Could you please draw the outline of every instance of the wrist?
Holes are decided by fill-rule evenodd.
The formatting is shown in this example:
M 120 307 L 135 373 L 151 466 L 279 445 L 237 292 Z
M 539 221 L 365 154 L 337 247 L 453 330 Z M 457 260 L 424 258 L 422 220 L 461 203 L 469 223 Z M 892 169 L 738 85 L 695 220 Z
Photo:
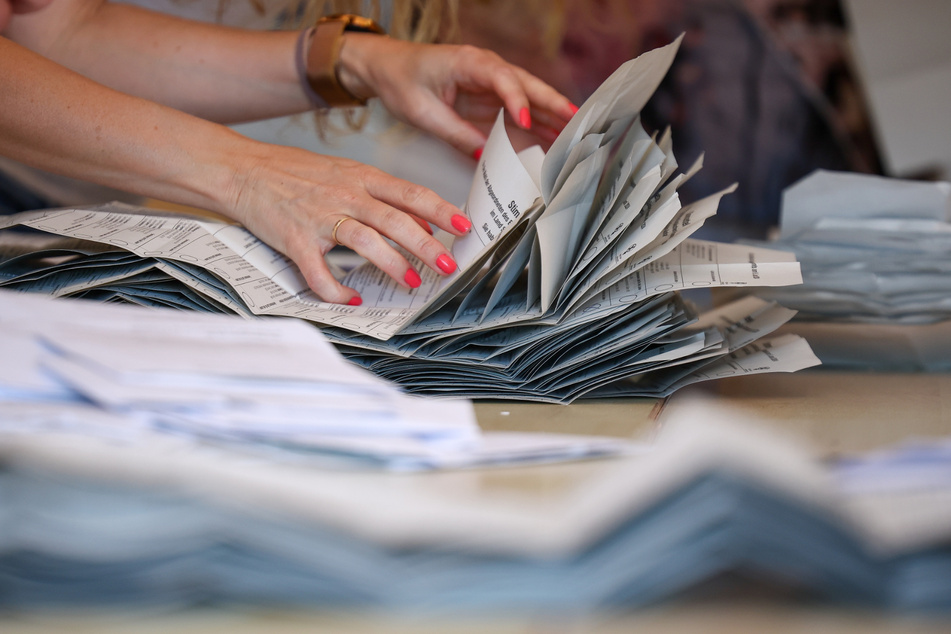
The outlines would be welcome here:
M 192 168 L 184 175 L 187 180 L 183 188 L 199 198 L 194 202 L 178 201 L 219 213 L 246 226 L 248 220 L 247 211 L 255 206 L 253 199 L 253 183 L 261 177 L 261 169 L 267 165 L 268 157 L 266 144 L 239 134 L 224 126 L 216 126 L 213 137 L 208 138 L 189 153 L 193 157 Z
M 337 78 L 343 88 L 358 98 L 364 101 L 377 96 L 369 80 L 369 67 L 367 50 L 377 40 L 377 36 L 360 33 L 346 33 L 343 38 L 337 65 Z
M 381 27 L 371 20 L 352 15 L 336 15 L 322 18 L 312 28 L 302 32 L 298 40 L 296 56 L 298 71 L 303 89 L 315 107 L 322 108 L 339 106 L 348 107 L 365 105 L 366 100 L 374 96 L 373 91 L 365 78 L 366 65 L 362 63 L 355 40 L 359 41 L 362 33 L 374 38 L 384 33 Z

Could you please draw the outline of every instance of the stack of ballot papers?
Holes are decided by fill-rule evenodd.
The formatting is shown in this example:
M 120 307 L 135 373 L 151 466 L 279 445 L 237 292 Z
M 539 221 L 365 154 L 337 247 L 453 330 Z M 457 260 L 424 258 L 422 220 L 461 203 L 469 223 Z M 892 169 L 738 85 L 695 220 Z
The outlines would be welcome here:
M 903 487 L 881 488 L 877 475 L 860 487 L 860 471 L 895 470 L 872 455 L 863 465 L 828 465 L 811 458 L 809 451 L 714 403 L 700 403 L 667 420 L 651 450 L 638 455 L 552 467 L 415 474 L 330 470 L 202 445 L 184 445 L 168 435 L 129 445 L 50 430 L 38 434 L 0 435 L 0 591 L 0 607 L 19 608 L 58 605 L 155 605 L 167 608 L 215 604 L 294 605 L 478 613 L 490 610 L 557 613 L 637 606 L 714 590 L 735 590 L 737 581 L 775 589 L 787 597 L 813 599 L 874 609 L 951 610 L 951 485 L 946 477 L 933 482 L 906 479 Z
M 818 171 L 784 191 L 779 238 L 768 245 L 793 252 L 802 265 L 803 284 L 792 287 L 757 289 L 757 295 L 798 311 L 794 330 L 807 338 L 827 365 L 873 367 L 881 369 L 951 371 L 951 183 L 912 181 L 868 175 Z
M 345 361 L 319 331 L 303 321 L 282 319 L 246 320 L 233 316 L 111 305 L 0 290 L 0 434 L 32 434 L 51 429 L 136 443 L 142 433 L 159 433 L 297 460 L 331 455 L 405 470 L 472 466 L 482 464 L 548 461 L 631 451 L 631 444 L 606 438 L 546 434 L 480 433 L 469 401 L 423 399 L 402 394 L 385 381 Z
M 791 314 L 774 303 L 743 303 L 698 323 L 696 311 L 681 300 L 679 290 L 718 287 L 782 286 L 801 283 L 799 264 L 789 252 L 688 239 L 733 188 L 682 205 L 677 188 L 701 168 L 701 159 L 679 174 L 669 133 L 649 135 L 638 115 L 668 70 L 679 45 L 679 40 L 622 65 L 583 105 L 545 154 L 537 146 L 516 154 L 507 136 L 501 111 L 478 163 L 465 209 L 474 229 L 462 238 L 442 234 L 460 268 L 450 277 L 439 276 L 408 253 L 403 253 L 424 278 L 414 291 L 401 287 L 369 262 L 337 276 L 343 284 L 358 291 L 364 303 L 358 307 L 322 303 L 309 289 L 295 265 L 238 226 L 112 204 L 91 208 L 32 211 L 0 221 L 0 228 L 20 224 L 87 243 L 55 245 L 40 251 L 7 254 L 0 265 L 0 285 L 25 291 L 255 315 L 287 316 L 317 322 L 348 359 L 412 392 L 433 396 L 570 402 L 580 397 L 665 395 L 692 381 L 733 374 L 797 370 L 819 362 L 798 336 L 768 337 Z

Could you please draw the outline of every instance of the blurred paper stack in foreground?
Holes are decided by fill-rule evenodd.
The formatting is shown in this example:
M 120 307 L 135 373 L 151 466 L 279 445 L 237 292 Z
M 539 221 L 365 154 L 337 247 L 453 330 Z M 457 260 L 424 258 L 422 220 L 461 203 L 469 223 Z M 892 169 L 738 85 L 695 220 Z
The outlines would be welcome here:
M 151 442 L 209 443 L 247 454 L 263 454 L 279 460 L 303 461 L 332 456 L 402 470 L 545 461 L 624 452 L 630 444 L 605 439 L 540 434 L 480 433 L 470 402 L 458 400 L 435 401 L 406 396 L 381 379 L 346 362 L 318 330 L 301 321 L 278 319 L 246 320 L 231 316 L 131 307 L 0 291 L 0 434 L 33 436 L 56 430 L 75 437 L 100 437 L 135 446 L 147 438 Z
M 951 480 L 928 477 L 951 465 L 949 452 L 902 449 L 830 469 L 794 443 L 772 435 L 737 411 L 720 411 L 715 403 L 704 403 L 666 421 L 653 449 L 641 455 L 561 466 L 557 472 L 534 469 L 408 474 L 326 469 L 208 445 L 186 445 L 143 431 L 143 442 L 123 444 L 69 433 L 0 434 L 0 527 L 0 608 L 80 607 L 153 605 L 165 608 L 208 605 L 300 606 L 454 614 L 582 614 L 593 609 L 630 608 L 703 592 L 770 587 L 789 599 L 814 599 L 873 610 L 951 610 Z

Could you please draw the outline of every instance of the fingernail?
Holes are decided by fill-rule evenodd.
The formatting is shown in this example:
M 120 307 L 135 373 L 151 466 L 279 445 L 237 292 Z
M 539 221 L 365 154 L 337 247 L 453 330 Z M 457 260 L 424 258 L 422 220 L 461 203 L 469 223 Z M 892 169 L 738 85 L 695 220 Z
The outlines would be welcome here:
M 455 271 L 457 267 L 456 262 L 452 258 L 445 254 L 443 254 L 438 257 L 436 261 L 437 265 L 441 270 L 447 274 L 449 274 Z
M 571 111 L 572 115 L 572 116 L 578 112 L 579 109 L 580 108 L 572 103 L 569 103 L 569 107 Z
M 531 128 L 531 117 L 528 108 L 522 108 L 519 114 L 519 123 L 522 128 L 527 129 Z
M 411 268 L 405 273 L 404 280 L 407 285 L 414 289 L 417 288 L 421 285 L 421 279 L 419 275 L 416 271 Z
M 348 305 L 353 306 L 360 306 L 362 303 L 362 298 L 359 296 L 354 296 L 348 301 Z
M 480 160 L 481 157 L 483 152 L 483 149 L 484 148 L 480 147 L 473 151 L 472 156 L 476 161 Z
M 451 222 L 452 226 L 461 233 L 465 233 L 469 231 L 471 227 L 471 223 L 469 219 L 462 215 L 457 214 L 452 217 Z

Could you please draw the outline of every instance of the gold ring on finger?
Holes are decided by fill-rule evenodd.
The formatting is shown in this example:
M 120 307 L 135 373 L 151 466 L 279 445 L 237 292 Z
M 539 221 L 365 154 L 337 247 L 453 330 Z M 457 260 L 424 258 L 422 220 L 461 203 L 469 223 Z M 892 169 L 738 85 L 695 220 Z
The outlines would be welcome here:
M 341 245 L 337 237 L 338 230 L 343 223 L 349 220 L 353 220 L 353 218 L 349 216 L 344 216 L 338 220 L 333 227 L 332 232 L 332 238 L 333 242 L 337 245 Z

